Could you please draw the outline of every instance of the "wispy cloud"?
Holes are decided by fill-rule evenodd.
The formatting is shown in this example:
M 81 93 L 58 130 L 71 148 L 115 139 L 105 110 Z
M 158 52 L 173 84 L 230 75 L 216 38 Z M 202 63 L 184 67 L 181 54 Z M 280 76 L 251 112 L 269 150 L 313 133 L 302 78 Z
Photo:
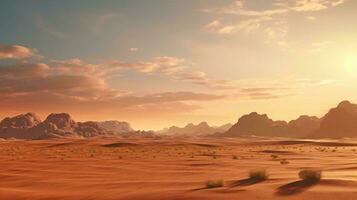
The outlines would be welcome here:
M 318 11 L 323 10 L 343 4 L 346 1 L 344 0 L 296 0 L 295 3 L 291 8 L 293 10 L 301 12 Z
M 314 12 L 336 7 L 346 2 L 346 0 L 289 0 L 285 1 L 279 0 L 273 0 L 269 8 L 256 10 L 247 8 L 246 1 L 242 0 L 237 0 L 230 4 L 221 7 L 202 9 L 201 11 L 214 14 L 215 16 L 220 15 L 220 19 L 213 20 L 204 26 L 205 30 L 222 35 L 240 33 L 250 34 L 258 31 L 264 33 L 267 41 L 269 44 L 273 41 L 280 46 L 279 43 L 283 42 L 286 44 L 284 37 L 289 33 L 289 24 L 286 15 L 287 15 L 293 12 Z M 229 15 L 238 16 L 235 21 L 230 18 L 229 22 L 223 20 L 225 15 Z M 307 20 L 315 20 L 316 18 L 308 15 Z
M 157 73 L 165 75 L 169 77 L 173 80 L 186 82 L 203 86 L 214 89 L 233 89 L 235 88 L 231 81 L 227 80 L 222 80 L 209 78 L 204 72 L 198 71 L 193 71 L 189 68 L 191 64 L 182 58 L 170 57 L 164 57 L 156 57 L 148 61 L 136 62 L 132 63 L 121 61 L 113 61 L 109 63 L 110 67 L 105 69 L 111 71 L 128 69 L 136 71 L 147 74 Z
M 326 49 L 332 44 L 335 42 L 328 40 L 323 40 L 325 41 L 317 42 L 312 44 L 310 49 L 306 52 L 313 54 L 316 54 Z

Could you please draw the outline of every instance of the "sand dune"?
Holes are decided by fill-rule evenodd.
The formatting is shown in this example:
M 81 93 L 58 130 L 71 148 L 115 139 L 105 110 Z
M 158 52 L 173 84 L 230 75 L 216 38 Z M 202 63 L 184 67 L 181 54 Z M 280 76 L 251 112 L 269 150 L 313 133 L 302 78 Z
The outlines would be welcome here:
M 349 140 L 347 147 L 345 141 L 326 141 L 332 145 L 325 146 L 326 142 L 313 141 L 307 142 L 296 140 L 295 144 L 286 140 L 262 140 L 232 139 L 226 140 L 209 138 L 201 139 L 137 139 L 97 138 L 95 139 L 80 139 L 28 141 L 0 141 L 0 160 L 1 164 L 0 173 L 0 199 L 12 199 L 16 200 L 25 199 L 63 199 L 67 200 L 96 199 L 106 200 L 123 199 L 252 199 L 277 199 L 289 197 L 289 199 L 328 199 L 332 196 L 336 199 L 346 198 L 351 199 L 356 197 L 357 181 L 357 166 L 355 153 L 357 141 Z M 323 177 L 320 182 L 312 183 L 301 181 L 298 177 L 299 170 L 306 167 L 323 170 Z M 248 171 L 264 167 L 269 175 L 269 179 L 257 181 L 249 179 Z M 205 182 L 209 180 L 224 180 L 224 187 L 206 188 Z M 280 160 L 287 160 L 289 164 L 281 164 Z

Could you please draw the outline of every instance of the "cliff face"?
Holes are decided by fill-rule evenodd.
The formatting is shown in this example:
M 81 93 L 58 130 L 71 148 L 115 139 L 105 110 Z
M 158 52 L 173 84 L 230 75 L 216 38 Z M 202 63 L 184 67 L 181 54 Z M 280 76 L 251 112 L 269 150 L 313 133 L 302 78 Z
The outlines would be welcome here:
M 315 133 L 310 136 L 317 138 L 330 138 L 353 137 L 357 137 L 357 105 L 351 103 L 347 101 L 343 101 L 336 107 L 331 109 L 322 119 L 320 127 Z

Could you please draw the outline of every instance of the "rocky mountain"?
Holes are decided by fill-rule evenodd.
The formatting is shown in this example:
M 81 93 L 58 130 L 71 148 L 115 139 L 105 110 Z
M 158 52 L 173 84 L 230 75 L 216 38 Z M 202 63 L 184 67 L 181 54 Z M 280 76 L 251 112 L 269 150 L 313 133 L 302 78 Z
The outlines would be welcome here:
M 101 135 L 113 135 L 113 133 L 109 130 L 106 129 L 102 127 L 96 122 L 90 121 L 86 121 L 88 122 L 78 122 L 77 125 L 74 130 L 75 133 L 83 137 L 93 137 Z
M 250 114 L 242 116 L 235 125 L 234 125 L 226 132 L 221 135 L 228 137 L 234 137 L 246 135 L 264 136 L 285 137 L 290 137 L 299 138 L 304 137 L 315 131 L 319 128 L 320 120 L 316 117 L 312 117 L 304 115 L 295 120 L 293 120 L 288 123 L 285 121 L 275 121 L 271 119 L 265 114 L 259 114 L 255 112 L 250 113 Z
M 274 121 L 271 119 L 265 114 L 258 114 L 257 112 L 253 112 L 251 113 L 243 116 L 239 119 L 237 123 L 232 126 L 228 131 L 223 134 L 224 136 L 233 137 L 245 135 L 266 136 L 275 136 L 282 135 L 287 125 L 287 122 L 283 121 Z
M 278 137 L 307 138 L 330 138 L 353 137 L 357 137 L 357 104 L 353 104 L 347 101 L 343 101 L 337 107 L 330 109 L 328 113 L 320 119 L 316 117 L 304 115 L 296 119 L 289 122 L 283 121 L 275 121 L 271 119 L 265 114 L 259 114 L 255 112 L 242 116 L 235 125 L 227 124 L 217 127 L 209 126 L 206 122 L 202 122 L 196 125 L 191 123 L 183 127 L 173 126 L 158 132 L 160 135 L 191 136 L 214 136 L 237 137 L 247 135 Z M 10 117 L 6 117 L 0 123 L 0 138 L 35 139 L 40 139 L 76 137 L 84 138 L 88 137 L 103 136 L 140 137 L 155 137 L 154 131 L 134 131 L 127 122 L 113 121 L 96 122 L 92 121 L 84 122 L 76 122 L 68 113 L 56 113 L 50 114 L 43 122 L 35 113 L 28 113 Z
M 32 113 L 28 113 L 26 114 L 22 114 L 11 118 L 7 117 L 0 122 L 0 138 L 6 138 L 29 139 L 47 139 L 51 138 L 74 137 L 89 137 L 103 135 L 108 135 L 112 134 L 111 132 L 106 130 L 102 128 L 95 122 L 88 122 L 78 123 L 73 120 L 69 114 L 65 113 L 61 113 L 51 114 L 42 122 L 36 114 Z
M 100 127 L 112 132 L 115 134 L 124 134 L 132 132 L 134 132 L 134 131 L 128 122 L 119 121 L 113 120 L 109 121 L 107 121 L 97 122 Z
M 303 115 L 298 118 L 299 119 L 293 120 L 292 120 L 288 123 L 286 133 L 288 137 L 300 137 L 298 138 L 304 137 L 308 137 L 310 134 L 319 129 L 320 125 L 321 119 L 315 116 L 311 116 Z
M 216 127 L 216 133 L 223 133 L 230 129 L 233 125 L 234 124 L 228 123 L 226 124 L 224 124 L 220 126 L 214 127 L 215 129 Z
M 192 123 L 187 124 L 185 127 L 181 127 L 173 126 L 167 129 L 160 131 L 160 134 L 167 135 L 186 136 L 203 136 L 210 135 L 214 134 L 218 132 L 224 132 L 230 128 L 232 124 L 227 124 L 217 127 L 213 127 L 209 126 L 207 122 L 202 122 L 196 125 Z
M 353 137 L 357 137 L 357 104 L 353 104 L 348 101 L 342 101 L 337 107 L 330 109 L 328 113 L 322 118 L 320 128 L 310 136 L 316 138 L 330 138 Z
M 29 130 L 37 126 L 41 123 L 41 120 L 36 114 L 32 113 L 28 113 L 24 114 L 18 115 L 17 116 L 10 118 L 12 117 L 7 117 L 3 119 L 0 123 L 0 137 L 3 138 L 14 138 L 29 139 L 32 137 L 28 130 Z

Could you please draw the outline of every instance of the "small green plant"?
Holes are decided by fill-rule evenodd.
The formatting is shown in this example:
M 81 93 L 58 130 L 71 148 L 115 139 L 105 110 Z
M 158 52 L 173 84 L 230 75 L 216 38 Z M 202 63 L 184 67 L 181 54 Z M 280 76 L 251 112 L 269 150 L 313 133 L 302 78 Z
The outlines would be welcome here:
M 222 180 L 210 180 L 206 182 L 206 188 L 212 188 L 223 187 L 224 183 L 224 181 Z
M 265 169 L 254 169 L 256 170 L 251 170 L 249 173 L 249 177 L 250 179 L 259 180 L 264 180 L 268 179 L 268 175 Z
M 322 174 L 320 170 L 301 170 L 298 175 L 299 175 L 299 176 L 302 180 L 311 181 L 315 182 L 320 180 L 322 176 Z

